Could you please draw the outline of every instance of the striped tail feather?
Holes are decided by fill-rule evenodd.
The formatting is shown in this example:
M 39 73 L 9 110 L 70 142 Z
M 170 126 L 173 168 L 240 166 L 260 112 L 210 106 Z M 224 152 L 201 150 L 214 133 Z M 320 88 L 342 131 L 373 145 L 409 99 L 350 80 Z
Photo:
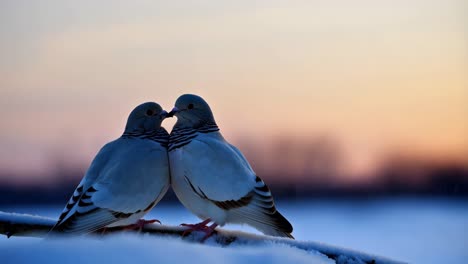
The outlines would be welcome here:
M 267 235 L 283 237 L 294 238 L 291 234 L 293 232 L 293 228 L 290 222 L 277 210 L 270 190 L 266 184 L 257 176 L 256 179 L 256 185 L 252 194 L 252 199 L 249 205 L 233 211 L 243 222 L 252 226 Z
M 94 208 L 94 209 L 85 213 L 75 212 L 73 215 L 63 222 L 55 227 L 52 231 L 62 233 L 69 235 L 78 235 L 91 233 L 96 231 L 102 228 L 119 220 L 119 218 L 112 211 L 105 209 L 98 208 Z
M 119 213 L 108 209 L 98 207 L 92 202 L 91 197 L 97 190 L 92 186 L 86 190 L 84 190 L 83 185 L 80 184 L 64 209 L 55 226 L 51 229 L 49 233 L 62 233 L 70 235 L 77 235 L 91 233 L 120 220 L 128 217 L 132 214 Z

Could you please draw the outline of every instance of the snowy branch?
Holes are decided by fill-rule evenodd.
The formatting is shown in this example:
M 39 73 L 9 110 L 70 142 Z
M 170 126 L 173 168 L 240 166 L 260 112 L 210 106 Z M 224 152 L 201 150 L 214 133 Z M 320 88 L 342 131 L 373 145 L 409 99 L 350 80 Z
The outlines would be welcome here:
M 217 244 L 221 246 L 227 246 L 233 243 L 240 245 L 253 245 L 271 243 L 285 244 L 295 248 L 311 252 L 317 252 L 326 256 L 339 264 L 352 263 L 381 264 L 385 264 L 402 263 L 393 260 L 352 250 L 328 245 L 322 243 L 298 241 L 286 238 L 280 238 L 253 234 L 237 231 L 229 231 L 218 228 L 211 239 Z M 15 236 L 38 237 L 44 237 L 55 223 L 54 219 L 31 215 L 0 212 L 0 233 L 9 237 Z M 120 232 L 139 232 L 154 235 L 166 235 L 182 237 L 186 227 L 178 226 L 172 226 L 157 224 L 147 224 L 141 231 L 135 230 L 124 230 L 120 227 L 110 228 L 106 229 L 104 235 Z M 198 242 L 203 234 L 195 232 L 183 238 L 185 240 Z

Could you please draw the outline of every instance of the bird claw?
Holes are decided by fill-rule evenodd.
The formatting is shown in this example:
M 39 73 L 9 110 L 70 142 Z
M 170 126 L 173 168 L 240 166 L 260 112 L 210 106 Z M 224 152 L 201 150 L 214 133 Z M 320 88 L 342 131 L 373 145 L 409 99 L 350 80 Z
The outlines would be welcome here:
M 206 232 L 205 231 L 209 228 L 205 225 L 206 226 L 202 226 L 197 224 L 181 224 L 181 226 L 188 227 L 184 232 L 183 231 L 182 237 L 184 237 L 190 234 L 194 231 Z
M 186 224 L 184 223 L 180 225 L 188 228 L 183 232 L 182 237 L 184 237 L 190 234 L 194 231 L 206 232 L 209 227 L 207 225 L 211 220 L 212 219 L 208 219 L 196 224 Z
M 141 219 L 137 221 L 139 222 L 137 223 L 143 222 L 144 225 L 149 224 L 157 223 L 161 224 L 161 221 L 160 221 L 156 219 L 147 220 Z
M 139 219 L 136 223 L 125 226 L 124 227 L 123 229 L 126 230 L 137 230 L 141 231 L 147 224 L 152 224 L 157 222 L 157 223 L 161 224 L 160 220 L 154 219 L 149 220 Z
M 214 224 L 210 226 L 204 231 L 205 233 L 204 237 L 202 238 L 200 242 L 205 242 L 205 240 L 212 236 L 214 233 L 215 229 L 217 225 L 218 224 Z
M 102 235 L 104 235 L 107 231 L 107 227 L 103 227 L 103 228 L 97 231 L 98 232 Z
M 197 231 L 205 233 L 205 234 L 201 240 L 202 243 L 207 239 L 213 235 L 215 229 L 218 225 L 215 223 L 209 226 L 206 225 L 212 220 L 208 219 L 198 224 L 181 224 L 181 226 L 189 227 L 183 232 L 182 237 L 184 237 L 193 232 L 193 231 Z

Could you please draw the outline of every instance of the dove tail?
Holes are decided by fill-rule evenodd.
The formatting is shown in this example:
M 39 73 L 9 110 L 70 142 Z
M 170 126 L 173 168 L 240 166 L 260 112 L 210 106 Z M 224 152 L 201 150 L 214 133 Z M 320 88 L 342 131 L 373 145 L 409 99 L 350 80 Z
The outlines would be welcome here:
M 256 227 L 266 235 L 282 237 L 286 237 L 294 239 L 294 238 L 291 234 L 293 230 L 293 228 L 289 221 L 280 213 L 277 210 L 275 213 L 270 216 L 270 220 L 268 224 L 252 223 L 252 225 Z
M 295 239 L 294 238 L 291 234 L 293 230 L 293 228 L 289 221 L 280 213 L 277 210 L 272 216 L 272 217 L 277 225 L 274 231 L 278 236 L 282 236 L 291 238 Z
M 267 235 L 283 237 L 294 238 L 291 234 L 293 232 L 293 228 L 290 222 L 277 210 L 270 190 L 266 184 L 257 176 L 256 179 L 256 185 L 252 193 L 252 197 L 250 203 L 246 206 L 245 206 L 232 211 L 237 215 L 238 215 L 239 221 L 250 225 Z

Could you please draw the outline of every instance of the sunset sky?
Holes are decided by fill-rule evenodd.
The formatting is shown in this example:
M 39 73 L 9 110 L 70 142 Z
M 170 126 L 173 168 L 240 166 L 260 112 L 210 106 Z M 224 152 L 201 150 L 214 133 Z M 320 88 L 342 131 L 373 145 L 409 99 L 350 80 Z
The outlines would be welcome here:
M 344 154 L 345 168 L 351 176 L 367 174 L 388 153 L 401 152 L 427 156 L 432 159 L 468 161 L 468 5 L 465 0 L 363 1 L 81 1 L 12 1 L 0 1 L 0 172 L 17 176 L 2 181 L 41 181 L 61 163 L 71 166 L 86 167 L 102 145 L 120 136 L 129 112 L 142 101 L 156 101 L 169 111 L 178 96 L 184 93 L 197 93 L 208 101 L 226 138 L 234 143 L 251 142 L 264 149 L 281 137 L 300 142 L 323 136 L 331 137 L 339 143 Z M 163 124 L 169 131 L 176 120 L 169 120 Z

